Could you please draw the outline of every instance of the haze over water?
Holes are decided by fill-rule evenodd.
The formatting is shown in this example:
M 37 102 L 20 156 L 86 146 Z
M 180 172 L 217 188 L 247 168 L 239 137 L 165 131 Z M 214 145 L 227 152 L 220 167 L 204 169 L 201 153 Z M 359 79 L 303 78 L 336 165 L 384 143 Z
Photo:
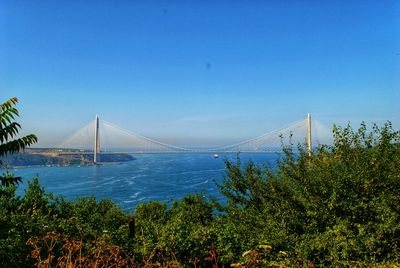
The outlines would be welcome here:
M 221 155 L 218 159 L 209 154 L 140 154 L 134 155 L 137 159 L 133 161 L 110 165 L 88 166 L 48 167 L 39 167 L 21 168 L 12 170 L 15 175 L 23 177 L 23 184 L 18 189 L 18 193 L 22 194 L 27 185 L 29 180 L 38 175 L 40 182 L 45 188 L 46 192 L 63 195 L 69 199 L 85 196 L 94 196 L 98 199 L 109 198 L 113 200 L 125 209 L 131 211 L 140 203 L 153 200 L 167 202 L 181 198 L 188 194 L 203 193 L 207 196 L 214 196 L 221 199 L 216 183 L 222 182 L 225 170 L 224 159 L 236 161 L 236 154 Z M 240 157 L 243 164 L 251 160 L 258 164 L 264 164 L 268 162 L 274 165 L 278 157 L 278 154 L 241 154 Z

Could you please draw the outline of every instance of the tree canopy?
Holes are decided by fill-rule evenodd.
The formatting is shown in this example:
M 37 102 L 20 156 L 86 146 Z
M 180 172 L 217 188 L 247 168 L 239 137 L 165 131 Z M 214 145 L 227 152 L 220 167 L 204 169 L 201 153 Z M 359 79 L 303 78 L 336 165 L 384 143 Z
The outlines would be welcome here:
M 19 118 L 19 113 L 15 105 L 17 104 L 18 100 L 15 96 L 4 103 L 0 104 L 0 157 L 10 154 L 16 153 L 37 142 L 37 137 L 33 134 L 21 137 L 18 137 L 19 130 L 21 129 L 21 125 L 15 121 L 18 116 Z M 17 184 L 21 181 L 21 177 L 15 177 L 10 173 L 7 172 L 0 177 L 1 185 Z M 0 166 L 2 163 L 0 160 Z

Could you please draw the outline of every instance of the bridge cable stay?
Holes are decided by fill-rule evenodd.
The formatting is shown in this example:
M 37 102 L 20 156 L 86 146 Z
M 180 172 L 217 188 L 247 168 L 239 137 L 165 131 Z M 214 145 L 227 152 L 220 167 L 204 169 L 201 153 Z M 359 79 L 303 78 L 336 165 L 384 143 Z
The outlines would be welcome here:
M 313 119 L 312 121 L 312 125 L 313 139 L 316 145 L 317 144 L 332 144 L 333 141 L 332 130 L 325 125 L 320 122 L 320 121 Z
M 75 148 L 88 149 L 92 149 L 93 147 L 93 132 L 95 125 L 95 120 L 90 121 L 90 122 L 71 134 L 64 140 L 60 143 L 52 147 L 55 149 L 69 148 L 73 149 Z
M 190 152 L 193 150 L 186 148 L 177 146 L 161 142 L 144 136 L 137 133 L 132 132 L 122 128 L 104 120 L 103 121 L 104 126 L 117 130 L 126 134 L 132 137 L 141 139 L 153 145 L 156 145 L 162 148 L 167 148 L 172 150 L 173 151 L 185 151 Z
M 247 148 L 252 147 L 259 147 L 263 144 L 263 140 L 270 138 L 277 138 L 279 134 L 283 134 L 289 131 L 293 132 L 300 128 L 305 127 L 305 121 L 303 119 L 292 123 L 288 125 L 273 131 L 271 131 L 255 138 L 250 139 L 239 143 L 228 145 L 223 146 L 215 148 L 205 149 L 207 150 L 201 149 L 198 150 L 175 146 L 151 139 L 141 135 L 121 128 L 109 122 L 104 121 L 104 126 L 103 130 L 110 128 L 114 129 L 129 135 L 135 138 L 139 138 L 152 144 L 156 144 L 158 146 L 164 147 L 175 150 L 187 152 L 210 151 L 210 152 L 217 151 L 224 151 L 228 149 L 232 149 L 235 147 L 244 146 L 242 145 L 248 144 Z M 255 151 L 258 149 L 253 150 Z
M 229 149 L 238 148 L 240 147 L 245 148 L 247 144 L 248 145 L 252 144 L 254 148 L 259 147 L 265 144 L 265 140 L 276 138 L 278 139 L 280 135 L 281 134 L 285 134 L 289 132 L 293 133 L 298 130 L 306 127 L 306 122 L 305 118 L 300 120 L 296 121 L 286 125 L 278 129 L 270 131 L 254 138 L 253 138 L 233 144 L 219 147 L 213 149 L 211 150 L 224 151 Z M 251 146 L 247 146 L 247 148 L 249 147 Z

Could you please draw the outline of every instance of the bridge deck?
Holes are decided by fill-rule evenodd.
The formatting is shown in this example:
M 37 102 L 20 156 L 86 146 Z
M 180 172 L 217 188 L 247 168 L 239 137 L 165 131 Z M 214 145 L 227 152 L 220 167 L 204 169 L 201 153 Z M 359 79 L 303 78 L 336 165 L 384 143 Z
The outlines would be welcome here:
M 149 152 L 141 151 L 120 152 L 116 152 L 112 151 L 114 152 L 101 152 L 97 154 L 235 154 L 239 153 L 244 154 L 242 153 L 249 154 L 277 154 L 284 153 L 281 151 L 188 151 L 176 152 L 170 151 L 172 152 L 164 151 L 147 151 Z M 55 154 L 62 155 L 86 155 L 93 154 L 93 151 L 85 151 L 83 152 L 54 152 Z

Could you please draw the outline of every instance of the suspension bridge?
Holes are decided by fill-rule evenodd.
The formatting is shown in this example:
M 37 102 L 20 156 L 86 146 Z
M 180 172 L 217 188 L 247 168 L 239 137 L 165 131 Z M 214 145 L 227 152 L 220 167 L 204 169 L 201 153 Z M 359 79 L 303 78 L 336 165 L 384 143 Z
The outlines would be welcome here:
M 62 142 L 54 147 L 64 154 L 76 154 L 76 149 L 81 154 L 93 154 L 93 159 L 94 163 L 98 162 L 98 155 L 102 153 L 113 154 L 140 154 L 163 153 L 208 153 L 212 154 L 227 153 L 278 153 L 282 152 L 281 146 L 282 137 L 288 138 L 289 137 L 294 144 L 301 143 L 306 143 L 309 151 L 311 149 L 313 140 L 317 141 L 315 137 L 312 139 L 311 133 L 317 133 L 327 129 L 327 128 L 314 119 L 312 124 L 310 113 L 306 118 L 297 121 L 277 129 L 268 132 L 256 137 L 232 144 L 224 145 L 216 147 L 207 148 L 183 147 L 170 144 L 150 138 L 128 130 L 124 129 L 109 122 L 102 120 L 98 116 L 91 122 L 75 132 Z

